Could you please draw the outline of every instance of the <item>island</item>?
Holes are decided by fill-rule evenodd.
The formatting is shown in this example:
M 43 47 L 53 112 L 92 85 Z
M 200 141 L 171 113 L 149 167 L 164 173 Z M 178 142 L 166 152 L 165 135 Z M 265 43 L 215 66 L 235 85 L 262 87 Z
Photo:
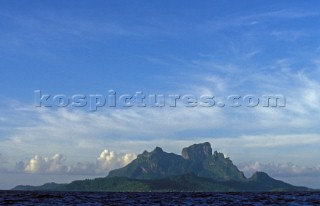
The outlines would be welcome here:
M 273 178 L 261 171 L 255 172 L 250 178 L 246 178 L 244 174 L 235 166 L 231 160 L 222 153 L 215 151 L 213 153 L 210 143 L 206 142 L 205 143 L 195 144 L 183 149 L 181 155 L 165 152 L 160 147 L 156 147 L 152 152 L 145 151 L 137 156 L 137 158 L 127 165 L 121 168 L 110 171 L 106 177 L 82 180 L 77 180 L 67 184 L 46 183 L 40 186 L 18 185 L 11 190 L 44 191 L 83 191 L 106 192 L 271 192 L 294 191 L 309 191 L 313 190 L 306 187 L 295 186 Z

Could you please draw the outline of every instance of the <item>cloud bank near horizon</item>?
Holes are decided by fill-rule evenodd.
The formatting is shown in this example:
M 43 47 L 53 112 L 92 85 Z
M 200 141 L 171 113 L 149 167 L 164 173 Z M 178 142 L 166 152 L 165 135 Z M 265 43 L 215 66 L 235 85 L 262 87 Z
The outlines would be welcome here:
M 36 155 L 30 159 L 25 161 L 21 161 L 16 164 L 14 169 L 11 171 L 17 173 L 47 174 L 73 174 L 81 175 L 85 174 L 96 175 L 103 175 L 107 174 L 110 170 L 119 168 L 124 166 L 131 162 L 137 156 L 133 153 L 123 154 L 119 154 L 115 152 L 104 149 L 99 156 L 96 158 L 96 162 L 78 162 L 74 164 L 67 164 L 66 159 L 63 155 L 59 154 L 55 154 L 51 157 L 43 157 L 40 155 Z

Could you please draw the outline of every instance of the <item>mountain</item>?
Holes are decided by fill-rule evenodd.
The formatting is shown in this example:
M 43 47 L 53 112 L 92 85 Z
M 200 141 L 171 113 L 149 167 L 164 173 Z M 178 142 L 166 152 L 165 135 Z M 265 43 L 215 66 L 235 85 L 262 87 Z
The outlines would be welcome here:
M 223 154 L 216 151 L 212 155 L 212 149 L 210 143 L 206 142 L 201 144 L 195 144 L 182 150 L 182 155 L 178 155 L 164 152 L 161 148 L 157 147 L 151 152 L 145 151 L 129 164 L 122 168 L 111 171 L 107 177 L 125 177 L 137 179 L 157 179 L 175 175 L 182 175 L 191 172 L 200 177 L 206 177 L 215 180 L 229 180 L 242 181 L 246 179 L 244 175 L 232 162 L 229 158 L 225 158 Z
M 145 151 L 125 167 L 111 171 L 107 177 L 90 180 L 82 180 L 74 181 L 68 184 L 64 184 L 48 183 L 41 186 L 27 186 L 19 185 L 12 190 L 34 190 L 67 191 L 100 191 L 119 192 L 174 191 L 189 191 L 234 192 L 245 192 L 249 191 L 253 192 L 288 191 L 306 191 L 311 189 L 304 187 L 299 187 L 271 178 L 268 174 L 261 172 L 257 172 L 247 179 L 243 174 L 232 162 L 229 158 L 226 158 L 223 154 L 216 151 L 212 154 L 212 149 L 210 143 L 206 142 L 201 144 L 195 144 L 183 149 L 181 155 L 164 152 L 161 148 L 157 147 L 151 152 Z
M 124 177 L 114 177 L 110 178 L 106 177 L 102 178 L 98 178 L 91 180 L 86 180 L 74 181 L 69 184 L 62 184 L 48 183 L 41 186 L 17 186 L 12 190 L 20 190 L 37 191 L 41 190 L 52 191 L 80 191 L 113 192 L 150 192 L 148 191 L 157 192 L 195 192 L 193 191 L 202 192 L 265 192 L 288 191 L 309 191 L 310 189 L 303 187 L 297 187 L 272 178 L 266 174 L 261 172 L 257 172 L 252 177 L 245 181 L 216 181 L 212 179 L 197 176 L 193 173 L 189 173 L 181 175 L 168 177 L 160 179 L 132 179 Z

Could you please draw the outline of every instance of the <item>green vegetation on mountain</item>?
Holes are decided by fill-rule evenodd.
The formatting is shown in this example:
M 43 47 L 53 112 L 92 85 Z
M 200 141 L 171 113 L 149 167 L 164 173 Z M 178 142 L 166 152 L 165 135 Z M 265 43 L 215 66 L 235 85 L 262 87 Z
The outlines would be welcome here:
M 212 150 L 210 144 L 206 142 L 202 144 L 196 144 L 182 150 L 182 155 L 178 155 L 171 153 L 167 153 L 158 147 L 151 152 L 145 151 L 129 164 L 122 168 L 114 170 L 109 173 L 108 177 L 125 177 L 137 179 L 151 179 L 168 177 L 169 176 L 186 174 L 191 172 L 200 177 L 206 177 L 215 180 L 232 180 L 241 181 L 246 179 L 244 175 L 232 162 L 229 158 L 225 158 L 222 153 L 215 152 L 212 155 Z
M 305 191 L 309 188 L 302 187 L 298 187 L 273 179 L 266 174 L 260 172 L 253 175 L 253 177 L 257 175 L 257 178 L 251 178 L 245 181 L 217 181 L 207 178 L 199 177 L 192 173 L 181 175 L 168 177 L 161 179 L 130 179 L 125 177 L 99 178 L 88 180 L 74 181 L 69 184 L 60 184 L 50 183 L 40 186 L 16 186 L 13 190 L 29 190 L 67 191 L 86 191 L 121 192 L 147 192 L 151 191 L 156 192 L 179 192 L 183 191 L 190 192 L 198 191 L 207 192 L 257 192 L 264 191 L 262 192 L 281 191 Z
M 248 179 L 238 169 L 229 158 L 224 157 L 222 153 L 215 152 L 212 154 L 211 144 L 207 143 L 193 145 L 182 150 L 182 155 L 178 155 L 171 153 L 167 153 L 158 147 L 151 152 L 145 151 L 129 164 L 122 168 L 111 171 L 107 177 L 74 181 L 69 184 L 64 184 L 48 183 L 41 186 L 17 186 L 12 190 L 28 190 L 73 191 L 97 191 L 120 192 L 143 192 L 154 191 L 158 192 L 165 191 L 189 191 L 222 192 L 241 192 L 254 191 L 258 192 L 263 191 L 305 191 L 310 189 L 303 187 L 297 187 L 272 178 L 264 172 L 257 172 Z

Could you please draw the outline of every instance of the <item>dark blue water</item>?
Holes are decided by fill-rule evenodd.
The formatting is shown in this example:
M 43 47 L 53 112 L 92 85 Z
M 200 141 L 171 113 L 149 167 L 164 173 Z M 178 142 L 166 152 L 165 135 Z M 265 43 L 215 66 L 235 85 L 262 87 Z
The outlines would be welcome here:
M 11 191 L 0 191 L 0 205 L 122 205 L 201 205 L 320 205 L 320 192 L 301 192 L 279 193 L 150 193 L 126 193 L 94 192 L 53 192 Z

